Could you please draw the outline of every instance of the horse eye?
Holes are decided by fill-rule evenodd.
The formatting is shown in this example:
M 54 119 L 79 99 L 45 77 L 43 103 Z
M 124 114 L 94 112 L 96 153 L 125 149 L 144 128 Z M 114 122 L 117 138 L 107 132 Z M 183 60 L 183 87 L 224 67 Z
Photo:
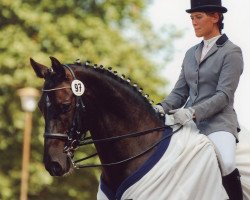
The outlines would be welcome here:
M 71 103 L 64 103 L 60 105 L 60 112 L 64 114 L 65 113 L 67 113 L 70 109 Z

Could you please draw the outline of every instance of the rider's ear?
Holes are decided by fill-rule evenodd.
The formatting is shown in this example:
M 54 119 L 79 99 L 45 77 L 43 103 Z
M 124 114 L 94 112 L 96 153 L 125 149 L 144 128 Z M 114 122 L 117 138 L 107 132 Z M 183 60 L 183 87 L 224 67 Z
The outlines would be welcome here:
M 43 65 L 38 63 L 31 58 L 30 59 L 30 63 L 34 70 L 36 74 L 39 78 L 45 78 L 45 77 L 49 72 L 49 68 L 47 68 L 47 67 Z
M 60 76 L 64 77 L 66 76 L 65 71 L 65 69 L 61 63 L 55 58 L 54 57 L 50 57 L 52 65 L 52 68 L 55 73 Z

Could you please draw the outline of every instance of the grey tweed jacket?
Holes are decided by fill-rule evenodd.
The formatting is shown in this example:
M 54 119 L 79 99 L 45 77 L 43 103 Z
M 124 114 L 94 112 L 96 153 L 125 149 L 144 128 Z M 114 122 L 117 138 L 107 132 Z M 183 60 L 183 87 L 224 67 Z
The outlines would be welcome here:
M 234 109 L 234 95 L 239 82 L 240 76 L 243 71 L 243 63 L 242 52 L 240 48 L 231 42 L 225 34 L 223 34 L 209 51 L 201 62 L 200 59 L 203 46 L 203 42 L 189 49 L 186 53 L 179 78 L 172 92 L 160 103 L 167 114 L 169 110 L 183 107 L 192 107 L 195 111 L 195 115 L 196 117 L 195 122 L 200 132 L 206 135 L 216 131 L 227 131 L 234 134 L 238 139 L 237 134 L 240 130 L 236 113 Z

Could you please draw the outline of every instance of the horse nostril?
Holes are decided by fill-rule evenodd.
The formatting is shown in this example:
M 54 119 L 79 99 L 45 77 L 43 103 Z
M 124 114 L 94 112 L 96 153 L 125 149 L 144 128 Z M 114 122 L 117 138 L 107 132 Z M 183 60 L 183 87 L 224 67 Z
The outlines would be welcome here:
M 52 162 L 51 165 L 51 171 L 53 175 L 59 176 L 63 174 L 63 170 L 61 166 L 58 162 Z

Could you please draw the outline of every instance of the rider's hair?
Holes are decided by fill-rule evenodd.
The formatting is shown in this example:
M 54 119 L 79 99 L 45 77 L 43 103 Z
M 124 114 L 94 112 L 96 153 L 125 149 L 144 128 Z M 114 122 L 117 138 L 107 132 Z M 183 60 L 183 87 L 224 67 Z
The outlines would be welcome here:
M 219 15 L 219 19 L 217 23 L 220 33 L 221 33 L 223 28 L 224 28 L 224 22 L 223 24 L 224 17 L 222 13 L 215 12 L 208 12 L 205 14 L 210 15 L 214 15 L 216 13 Z

